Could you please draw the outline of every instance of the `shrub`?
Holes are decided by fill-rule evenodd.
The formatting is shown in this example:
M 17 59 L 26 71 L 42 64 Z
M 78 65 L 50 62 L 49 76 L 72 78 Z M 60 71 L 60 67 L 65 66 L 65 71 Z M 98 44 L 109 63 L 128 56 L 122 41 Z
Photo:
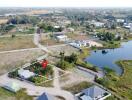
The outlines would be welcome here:
M 18 70 L 14 70 L 16 71 L 10 72 L 8 73 L 8 77 L 12 78 L 16 78 L 18 75 Z
M 59 61 L 57 64 L 58 67 L 64 70 L 72 68 L 75 66 L 72 62 L 71 65 L 69 62 L 65 61 Z

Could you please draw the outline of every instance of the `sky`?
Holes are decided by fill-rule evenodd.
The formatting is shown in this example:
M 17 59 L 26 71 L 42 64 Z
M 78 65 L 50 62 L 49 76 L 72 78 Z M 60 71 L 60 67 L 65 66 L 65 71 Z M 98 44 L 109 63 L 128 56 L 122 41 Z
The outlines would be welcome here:
M 0 7 L 132 7 L 132 0 L 0 0 Z

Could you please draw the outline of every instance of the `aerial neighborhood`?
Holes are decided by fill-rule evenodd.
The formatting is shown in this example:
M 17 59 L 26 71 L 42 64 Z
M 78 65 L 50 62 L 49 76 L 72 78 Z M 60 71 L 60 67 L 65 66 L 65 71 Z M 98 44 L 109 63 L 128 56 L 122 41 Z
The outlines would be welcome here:
M 131 82 L 132 71 L 132 9 L 112 9 L 106 8 L 102 9 L 98 8 L 82 8 L 84 9 L 76 8 L 9 8 L 11 9 L 4 8 L 0 8 L 0 100 L 132 100 L 132 80 Z

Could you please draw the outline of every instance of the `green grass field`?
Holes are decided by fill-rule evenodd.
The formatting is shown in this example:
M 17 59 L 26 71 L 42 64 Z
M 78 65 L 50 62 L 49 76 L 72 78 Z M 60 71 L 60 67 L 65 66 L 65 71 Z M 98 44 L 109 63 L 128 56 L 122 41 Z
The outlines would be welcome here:
M 115 73 L 111 72 L 107 74 L 105 78 L 101 79 L 100 78 L 100 83 L 106 87 L 113 91 L 119 95 L 125 99 L 123 100 L 132 100 L 132 60 L 122 60 L 124 61 L 119 61 L 116 63 L 124 69 L 124 74 L 123 72 L 122 76 L 117 76 Z
M 25 89 L 23 89 L 17 92 L 18 93 L 13 93 L 5 89 L 0 87 L 0 100 L 33 100 L 33 97 L 27 95 L 25 91 Z

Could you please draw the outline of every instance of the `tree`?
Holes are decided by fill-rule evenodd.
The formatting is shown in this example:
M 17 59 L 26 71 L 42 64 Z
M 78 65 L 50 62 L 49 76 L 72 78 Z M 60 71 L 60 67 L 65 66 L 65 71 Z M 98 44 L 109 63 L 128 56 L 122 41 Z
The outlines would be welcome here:
M 76 62 L 78 58 L 76 54 L 74 53 L 73 53 L 69 56 L 65 57 L 66 60 L 70 63 L 76 63 Z
M 111 41 L 115 38 L 114 34 L 113 34 L 109 32 L 105 32 L 101 33 L 98 33 L 97 35 L 99 39 L 100 37 L 100 40 L 107 41 Z

